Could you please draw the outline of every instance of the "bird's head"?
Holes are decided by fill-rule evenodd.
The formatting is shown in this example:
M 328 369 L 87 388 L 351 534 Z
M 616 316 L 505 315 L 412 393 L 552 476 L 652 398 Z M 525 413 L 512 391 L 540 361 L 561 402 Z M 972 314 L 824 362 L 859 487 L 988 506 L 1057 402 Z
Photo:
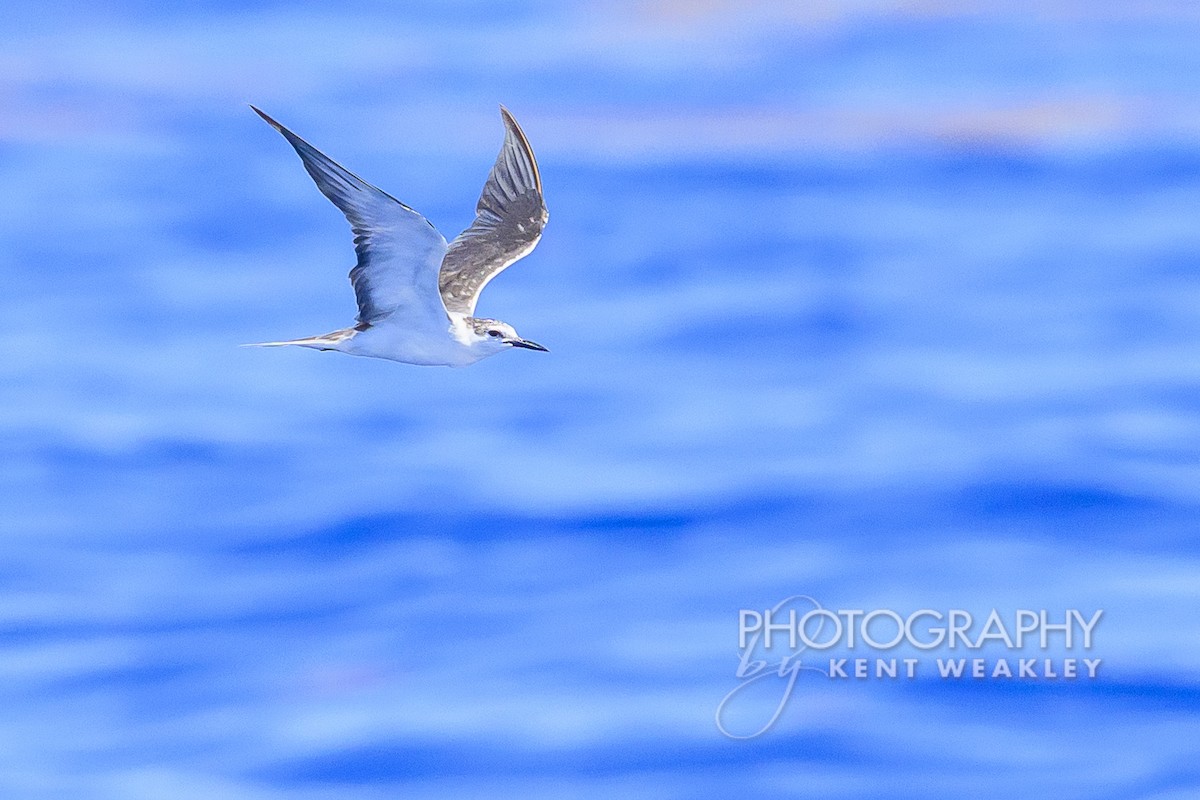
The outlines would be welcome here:
M 475 337 L 475 347 L 487 350 L 489 354 L 513 347 L 539 351 L 548 352 L 547 348 L 533 341 L 522 339 L 511 325 L 494 319 L 469 318 Z

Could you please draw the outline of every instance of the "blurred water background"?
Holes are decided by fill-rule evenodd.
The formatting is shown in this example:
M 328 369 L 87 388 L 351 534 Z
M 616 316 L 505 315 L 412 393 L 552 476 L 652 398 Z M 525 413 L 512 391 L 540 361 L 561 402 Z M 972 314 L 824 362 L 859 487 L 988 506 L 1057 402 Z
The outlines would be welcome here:
M 611 798 L 769 797 L 1180 798 L 1200 796 L 1200 537 L 1200 82 L 1200 10 L 1191 2 L 603 0 L 599 2 L 41 3 L 8 2 L 0 44 L 0 795 L 16 798 Z M 502 135 L 496 104 L 512 108 L 538 152 L 552 218 L 537 252 L 490 286 L 480 307 L 553 351 L 508 353 L 465 370 L 425 369 L 324 353 L 237 349 L 241 342 L 323 333 L 352 320 L 350 233 L 282 140 L 245 107 L 250 101 L 425 215 L 450 237 L 465 225 Z M 737 614 L 800 592 L 832 608 L 1105 609 L 1094 650 L 1105 662 L 1097 681 L 804 681 L 774 730 L 754 740 L 729 741 L 714 726 L 715 705 L 735 684 Z

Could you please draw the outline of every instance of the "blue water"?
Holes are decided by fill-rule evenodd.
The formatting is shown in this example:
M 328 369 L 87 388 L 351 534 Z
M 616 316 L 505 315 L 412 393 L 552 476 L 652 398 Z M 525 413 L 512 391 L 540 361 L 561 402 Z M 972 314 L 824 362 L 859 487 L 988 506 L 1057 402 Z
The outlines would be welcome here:
M 610 798 L 773 797 L 1180 798 L 1200 796 L 1200 537 L 1200 89 L 1200 18 L 1187 4 L 966 4 L 608 2 L 270 4 L 9 3 L 0 48 L 0 796 L 19 798 Z M 479 311 L 509 321 L 553 353 L 507 353 L 466 370 L 425 369 L 330 354 L 238 349 L 240 343 L 325 332 L 352 320 L 350 233 L 281 139 L 246 109 L 252 101 L 452 234 L 464 227 L 501 137 L 498 102 L 516 113 L 539 155 L 552 220 L 537 251 L 489 287 Z M 775 727 L 754 740 L 726 739 L 713 721 L 718 702 L 738 684 L 737 615 L 799 593 L 835 609 L 1104 609 L 1093 650 L 1104 662 L 1097 680 L 803 680 Z

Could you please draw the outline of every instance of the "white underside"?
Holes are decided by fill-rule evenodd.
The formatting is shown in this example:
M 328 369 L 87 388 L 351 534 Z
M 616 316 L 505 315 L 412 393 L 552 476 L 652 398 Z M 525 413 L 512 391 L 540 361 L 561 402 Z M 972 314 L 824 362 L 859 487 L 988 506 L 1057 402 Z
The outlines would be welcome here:
M 414 319 L 397 320 L 396 315 L 380 321 L 344 340 L 326 348 L 352 355 L 384 359 L 414 365 L 459 367 L 471 365 L 482 359 L 506 349 L 507 345 L 481 340 L 463 320 L 462 315 L 452 315 L 445 325 L 430 324 L 414 326 Z

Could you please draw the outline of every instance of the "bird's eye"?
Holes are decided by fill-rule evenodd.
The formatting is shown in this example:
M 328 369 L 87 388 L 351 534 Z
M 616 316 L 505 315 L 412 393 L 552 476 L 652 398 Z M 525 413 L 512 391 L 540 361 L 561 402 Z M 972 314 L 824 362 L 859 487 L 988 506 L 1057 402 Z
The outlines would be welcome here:
M 495 337 L 503 337 L 503 332 L 496 330 L 492 330 L 488 332 L 488 336 Z

